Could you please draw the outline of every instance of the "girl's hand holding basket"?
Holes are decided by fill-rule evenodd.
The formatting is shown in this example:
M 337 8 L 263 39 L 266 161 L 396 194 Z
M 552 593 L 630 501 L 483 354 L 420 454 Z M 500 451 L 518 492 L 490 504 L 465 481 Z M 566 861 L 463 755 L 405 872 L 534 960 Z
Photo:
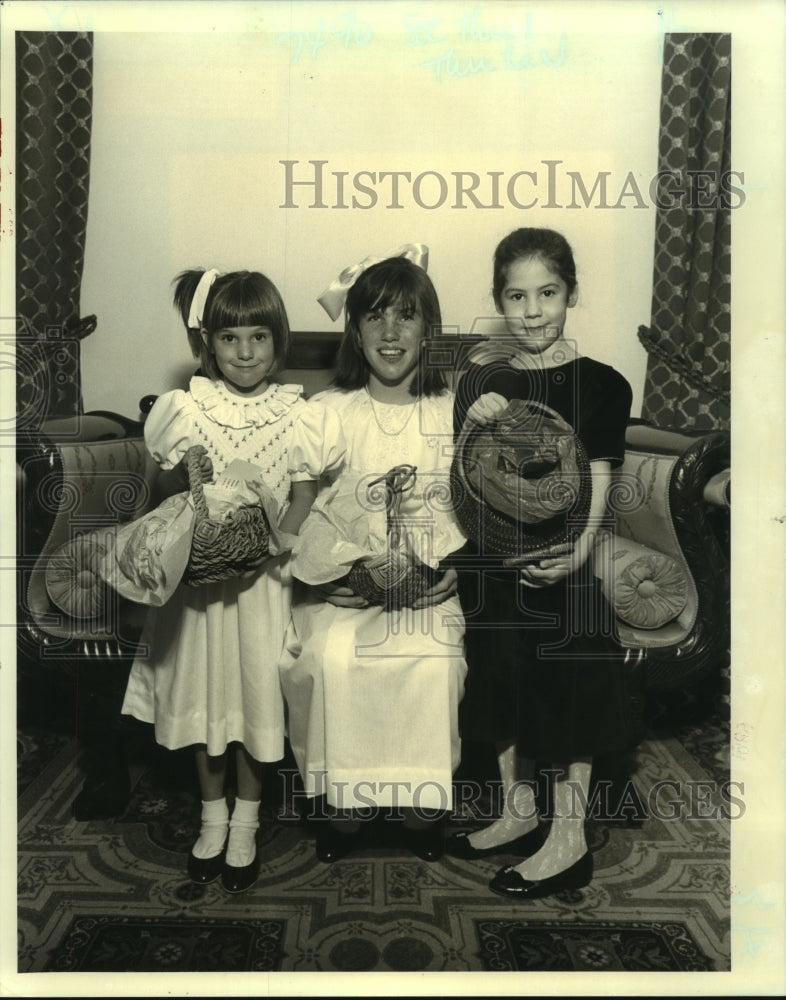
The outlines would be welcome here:
M 205 494 L 203 475 L 207 470 L 212 477 L 212 463 L 202 446 L 193 446 L 186 454 L 190 486 L 195 516 L 190 558 L 183 577 L 184 583 L 194 586 L 215 582 L 234 576 L 244 576 L 255 572 L 270 554 L 271 523 L 276 522 L 269 504 L 273 501 L 260 479 L 251 479 L 245 483 L 260 501 L 256 504 L 244 503 L 220 517 L 211 514 Z
M 184 456 L 180 463 L 182 473 L 186 484 L 190 483 L 190 475 L 189 473 L 190 463 L 194 463 L 195 467 L 199 474 L 202 483 L 208 483 L 213 480 L 214 470 L 212 461 L 206 449 L 203 446 L 197 445 L 191 448 Z
M 347 577 L 349 587 L 367 600 L 369 604 L 380 604 L 390 611 L 410 605 L 424 607 L 432 603 L 439 603 L 432 591 L 436 590 L 435 571 L 420 561 L 411 549 L 399 518 L 399 510 L 403 494 L 415 485 L 416 467 L 409 465 L 400 465 L 391 469 L 383 476 L 369 483 L 367 489 L 370 500 L 380 488 L 384 491 L 387 527 L 387 546 L 384 552 L 371 559 L 356 560 Z
M 316 592 L 321 600 L 339 607 L 354 608 L 367 608 L 370 603 L 366 598 L 357 593 L 344 581 L 326 583 L 315 587 Z

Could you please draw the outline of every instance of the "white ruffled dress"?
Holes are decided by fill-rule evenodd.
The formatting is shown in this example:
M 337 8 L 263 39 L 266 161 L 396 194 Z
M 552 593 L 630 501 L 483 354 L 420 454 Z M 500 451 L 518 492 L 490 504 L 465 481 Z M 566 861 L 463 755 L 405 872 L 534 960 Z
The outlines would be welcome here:
M 297 599 L 281 665 L 281 679 L 288 710 L 288 737 L 308 796 L 325 794 L 329 803 L 342 809 L 373 805 L 449 809 L 452 801 L 452 776 L 461 756 L 457 714 L 466 672 L 463 648 L 463 619 L 457 597 L 431 608 L 387 612 L 377 605 L 362 609 L 341 608 L 318 600 L 312 592 L 302 603 Z M 366 491 L 369 481 L 401 463 L 417 466 L 416 488 L 404 494 L 401 510 L 418 556 L 434 566 L 465 543 L 449 502 L 448 478 L 453 448 L 452 394 L 425 398 L 404 406 L 378 404 L 365 389 L 351 392 L 329 391 L 313 398 L 340 416 L 348 454 L 340 477 L 320 494 L 301 530 L 292 557 L 293 575 L 311 584 L 336 579 L 346 572 L 365 545 L 374 551 L 385 545 L 386 519 L 384 506 L 370 500 Z
M 194 588 L 181 584 L 166 604 L 150 610 L 125 695 L 122 712 L 154 725 L 157 742 L 171 749 L 205 743 L 209 755 L 222 755 L 230 742 L 239 742 L 259 761 L 280 761 L 284 751 L 284 708 L 278 674 L 278 663 L 290 616 L 292 582 L 289 554 L 268 560 L 254 577 L 231 579 Z M 222 383 L 194 376 L 187 391 L 175 390 L 159 397 L 145 422 L 145 438 L 149 451 L 164 470 L 173 468 L 193 444 L 206 446 L 217 476 L 236 458 L 261 466 L 264 480 L 285 513 L 292 481 L 314 480 L 339 469 L 345 456 L 340 422 L 333 410 L 304 400 L 301 386 L 271 384 L 263 394 L 247 399 L 230 393 Z

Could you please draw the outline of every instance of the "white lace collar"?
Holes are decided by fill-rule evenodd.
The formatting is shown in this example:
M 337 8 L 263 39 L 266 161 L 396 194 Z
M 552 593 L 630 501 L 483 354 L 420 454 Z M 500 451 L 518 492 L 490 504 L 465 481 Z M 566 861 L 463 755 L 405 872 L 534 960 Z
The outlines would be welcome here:
M 282 418 L 303 394 L 302 386 L 295 384 L 283 384 L 272 383 L 261 395 L 245 398 L 231 393 L 222 382 L 214 382 L 202 376 L 193 376 L 188 389 L 198 408 L 214 423 L 236 429 L 273 423 Z

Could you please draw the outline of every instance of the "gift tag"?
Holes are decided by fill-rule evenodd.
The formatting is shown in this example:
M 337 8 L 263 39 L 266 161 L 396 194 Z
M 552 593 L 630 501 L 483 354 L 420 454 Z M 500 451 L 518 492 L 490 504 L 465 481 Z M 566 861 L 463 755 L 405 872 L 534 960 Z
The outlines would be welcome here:
M 234 459 L 215 480 L 215 484 L 230 489 L 237 489 L 250 481 L 262 478 L 262 468 L 254 464 L 240 459 Z

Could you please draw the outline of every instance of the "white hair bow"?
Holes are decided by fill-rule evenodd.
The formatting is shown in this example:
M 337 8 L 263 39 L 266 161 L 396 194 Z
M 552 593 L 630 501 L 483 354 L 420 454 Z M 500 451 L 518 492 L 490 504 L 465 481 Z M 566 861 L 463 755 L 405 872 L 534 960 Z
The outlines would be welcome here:
M 372 265 L 391 258 L 403 257 L 427 271 L 429 248 L 423 244 L 404 244 L 391 253 L 381 256 L 369 256 L 360 262 L 346 267 L 340 274 L 321 294 L 317 300 L 324 308 L 332 320 L 336 320 L 340 314 L 344 305 L 347 293 L 362 273 Z
M 187 325 L 189 329 L 201 329 L 205 305 L 208 294 L 216 278 L 221 276 L 221 272 L 214 268 L 204 272 L 199 282 L 192 298 Z

